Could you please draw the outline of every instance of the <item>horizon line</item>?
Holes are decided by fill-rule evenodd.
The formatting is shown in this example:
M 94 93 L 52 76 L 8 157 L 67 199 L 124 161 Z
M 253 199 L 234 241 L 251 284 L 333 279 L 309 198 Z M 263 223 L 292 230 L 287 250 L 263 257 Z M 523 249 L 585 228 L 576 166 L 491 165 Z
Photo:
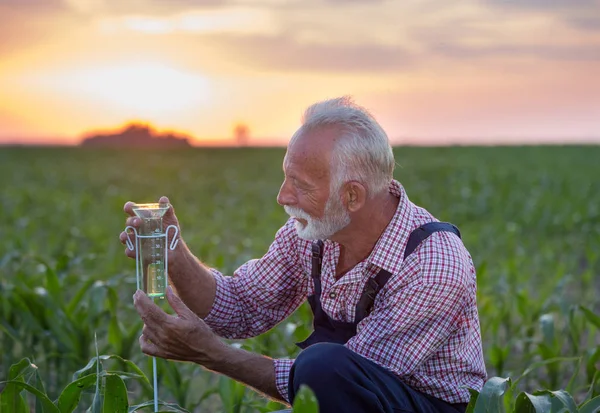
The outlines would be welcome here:
M 80 148 L 88 150 L 101 149 L 117 149 L 122 148 L 176 150 L 210 148 L 239 149 L 266 148 L 287 148 L 287 143 L 277 144 L 273 142 L 257 143 L 249 143 L 241 145 L 233 142 L 212 142 L 197 144 L 192 144 L 188 147 L 175 146 L 173 147 L 163 147 L 159 148 L 153 147 L 144 148 L 143 146 L 129 145 L 109 145 L 85 146 L 80 143 L 64 143 L 54 142 L 44 143 L 4 142 L 0 141 L 0 147 L 5 148 L 17 148 L 21 147 L 40 148 Z M 453 141 L 439 140 L 427 142 L 398 142 L 390 141 L 391 147 L 488 147 L 497 146 L 508 147 L 531 146 L 600 146 L 600 137 L 596 138 L 579 140 L 567 139 L 569 140 L 551 140 L 537 141 L 533 140 L 477 141 Z

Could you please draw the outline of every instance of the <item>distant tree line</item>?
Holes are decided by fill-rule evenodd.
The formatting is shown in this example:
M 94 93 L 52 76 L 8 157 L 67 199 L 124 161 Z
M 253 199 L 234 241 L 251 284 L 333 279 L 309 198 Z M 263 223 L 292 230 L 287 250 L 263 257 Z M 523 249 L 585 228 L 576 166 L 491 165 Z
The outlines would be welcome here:
M 102 147 L 106 146 L 131 147 L 165 148 L 180 147 L 191 147 L 188 137 L 172 133 L 160 134 L 157 133 L 147 125 L 134 123 L 128 125 L 122 130 L 116 133 L 102 134 L 95 134 L 87 137 L 82 141 L 81 146 L 89 146 Z

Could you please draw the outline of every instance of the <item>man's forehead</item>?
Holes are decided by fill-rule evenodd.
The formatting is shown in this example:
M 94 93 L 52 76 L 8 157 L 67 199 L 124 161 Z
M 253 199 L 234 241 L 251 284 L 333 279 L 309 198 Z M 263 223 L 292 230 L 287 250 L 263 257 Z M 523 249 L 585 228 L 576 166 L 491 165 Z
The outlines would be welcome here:
M 320 158 L 324 155 L 328 158 L 333 150 L 335 142 L 340 139 L 342 134 L 340 128 L 333 126 L 322 126 L 324 127 L 313 128 L 306 130 L 300 129 L 291 141 L 287 149 L 287 154 L 294 157 L 315 157 Z
M 335 141 L 341 138 L 344 134 L 344 130 L 342 127 L 335 125 L 323 125 L 319 126 L 310 127 L 304 126 L 297 131 L 292 141 L 290 146 L 306 144 L 311 145 L 315 145 L 327 147 L 331 147 Z
M 288 149 L 284 157 L 283 165 L 285 172 L 308 177 L 320 178 L 329 174 L 330 154 L 316 147 L 311 147 L 307 145 L 297 146 L 299 145 L 291 145 Z

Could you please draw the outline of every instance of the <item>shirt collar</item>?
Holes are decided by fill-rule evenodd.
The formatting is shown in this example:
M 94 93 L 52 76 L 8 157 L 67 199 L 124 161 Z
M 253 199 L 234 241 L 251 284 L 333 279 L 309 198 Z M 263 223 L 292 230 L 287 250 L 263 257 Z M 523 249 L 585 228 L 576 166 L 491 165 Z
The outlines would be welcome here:
M 389 187 L 389 192 L 400 199 L 395 214 L 379 239 L 367 260 L 370 263 L 395 275 L 399 275 L 404 259 L 404 251 L 408 241 L 409 236 L 413 228 L 413 211 L 412 204 L 409 200 L 403 187 L 397 180 L 392 180 Z

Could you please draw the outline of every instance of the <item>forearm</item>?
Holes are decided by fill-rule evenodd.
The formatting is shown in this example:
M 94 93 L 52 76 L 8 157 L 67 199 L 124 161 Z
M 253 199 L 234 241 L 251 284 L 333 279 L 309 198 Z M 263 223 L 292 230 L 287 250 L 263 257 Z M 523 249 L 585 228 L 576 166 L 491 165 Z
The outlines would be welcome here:
M 253 353 L 224 344 L 217 357 L 209 362 L 201 363 L 208 369 L 227 376 L 250 387 L 267 396 L 281 403 L 288 404 L 279 393 L 276 387 L 276 382 L 275 369 L 273 359 L 266 356 Z
M 215 298 L 216 284 L 213 276 L 210 272 L 191 252 L 181 239 L 180 244 L 169 260 L 169 279 L 175 288 L 177 294 L 182 300 L 194 313 L 203 318 L 210 312 Z

